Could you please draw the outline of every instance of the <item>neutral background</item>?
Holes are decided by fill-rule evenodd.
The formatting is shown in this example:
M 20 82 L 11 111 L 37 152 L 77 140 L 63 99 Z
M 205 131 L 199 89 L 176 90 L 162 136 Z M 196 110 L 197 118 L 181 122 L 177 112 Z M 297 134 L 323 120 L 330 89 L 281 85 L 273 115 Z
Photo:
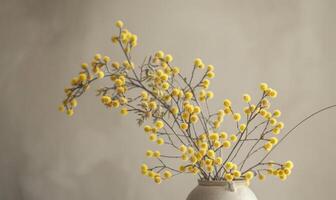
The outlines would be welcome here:
M 256 94 L 259 82 L 264 81 L 278 90 L 279 96 L 273 104 L 283 110 L 283 117 L 287 130 L 308 114 L 322 107 L 336 102 L 335 80 L 336 76 L 336 0 L 307 0 L 203 1 L 160 0 L 146 1 L 89 1 L 1 0 L 0 13 L 0 62 L 1 66 L 0 79 L 0 200 L 79 200 L 142 199 L 153 200 L 184 199 L 197 182 L 194 177 L 182 176 L 158 186 L 139 174 L 139 165 L 145 160 L 144 153 L 150 146 L 141 129 L 135 125 L 133 117 L 122 118 L 115 112 L 105 110 L 94 95 L 94 90 L 80 100 L 76 115 L 70 119 L 56 110 L 63 97 L 63 89 L 78 71 L 80 62 L 89 61 L 96 52 L 107 54 L 117 60 L 122 58 L 119 49 L 112 47 L 110 40 L 112 34 L 117 32 L 113 23 L 118 19 L 124 20 L 128 28 L 139 36 L 139 45 L 135 51 L 135 57 L 138 62 L 151 53 L 161 49 L 174 55 L 174 63 L 182 67 L 185 74 L 190 70 L 193 59 L 197 57 L 216 66 L 217 75 L 211 87 L 217 96 L 212 105 L 221 105 L 222 99 L 231 97 L 234 102 L 240 102 L 242 93 Z M 336 174 L 335 170 L 336 110 L 324 112 L 301 127 L 274 153 L 272 159 L 282 161 L 290 159 L 296 163 L 293 175 L 284 183 L 272 178 L 263 183 L 253 181 L 252 188 L 260 199 L 286 200 L 290 199 L 297 200 L 330 199 L 334 194 Z

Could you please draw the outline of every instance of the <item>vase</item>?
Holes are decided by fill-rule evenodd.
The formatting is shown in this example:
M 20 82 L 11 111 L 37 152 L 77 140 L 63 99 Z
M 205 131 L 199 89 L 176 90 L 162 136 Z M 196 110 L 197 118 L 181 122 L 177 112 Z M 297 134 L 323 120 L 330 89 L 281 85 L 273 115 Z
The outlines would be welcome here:
M 193 189 L 189 195 L 188 194 L 187 200 L 257 200 L 257 198 L 253 192 L 245 181 L 235 181 L 231 182 L 221 181 L 213 181 L 199 180 L 197 186 Z

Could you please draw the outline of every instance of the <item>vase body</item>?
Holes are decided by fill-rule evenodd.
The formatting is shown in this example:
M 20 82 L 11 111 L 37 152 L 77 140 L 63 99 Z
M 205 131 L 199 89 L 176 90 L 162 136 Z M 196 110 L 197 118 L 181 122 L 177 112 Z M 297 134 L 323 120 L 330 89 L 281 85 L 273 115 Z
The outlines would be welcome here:
M 220 181 L 207 181 L 199 180 L 198 182 L 198 186 L 195 187 L 192 192 L 188 195 L 187 200 L 257 200 L 257 198 L 253 192 L 244 181 L 236 181 L 229 183 L 230 182 Z

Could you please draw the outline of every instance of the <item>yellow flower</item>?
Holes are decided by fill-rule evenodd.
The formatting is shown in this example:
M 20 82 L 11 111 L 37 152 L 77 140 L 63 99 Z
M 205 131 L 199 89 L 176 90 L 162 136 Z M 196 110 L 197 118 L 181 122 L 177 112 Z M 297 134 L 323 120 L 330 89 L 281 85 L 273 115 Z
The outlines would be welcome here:
M 254 175 L 255 174 L 251 171 L 249 171 L 244 174 L 246 180 L 250 180 L 253 179 Z
M 181 158 L 183 161 L 187 161 L 188 160 L 188 156 L 185 154 L 183 154 L 182 153 Z
M 163 121 L 159 120 L 155 122 L 155 126 L 159 129 L 163 128 L 164 126 L 164 125 Z
M 205 165 L 210 166 L 212 165 L 213 161 L 210 159 L 205 159 Z
M 269 141 L 272 145 L 276 145 L 278 143 L 278 139 L 275 137 L 271 137 L 269 140 Z
M 273 128 L 272 132 L 276 135 L 278 135 L 280 132 L 280 128 L 276 127 L 277 128 Z
M 267 112 L 265 109 L 261 109 L 259 112 L 260 115 L 264 117 L 266 116 Z
M 277 91 L 273 89 L 270 89 L 269 96 L 273 98 L 276 98 L 277 96 Z
M 238 170 L 233 170 L 232 173 L 235 178 L 239 178 L 241 176 L 241 172 Z
M 146 155 L 148 157 L 153 157 L 153 153 L 154 154 L 152 150 L 147 150 Z
M 288 161 L 283 164 L 285 168 L 292 169 L 294 166 L 293 162 L 289 160 L 290 161 Z
M 157 141 L 158 146 L 159 145 L 163 145 L 164 143 L 164 139 L 163 138 L 159 138 Z
M 205 89 L 207 89 L 209 87 L 210 83 L 211 82 L 207 79 L 204 79 L 201 84 L 201 86 Z
M 230 108 L 228 107 L 226 108 L 224 108 L 224 113 L 226 114 L 230 114 L 232 112 Z
M 128 102 L 127 98 L 123 97 L 122 97 L 119 99 L 121 104 L 123 105 L 128 103 Z
M 119 41 L 119 37 L 117 36 L 113 36 L 112 39 L 111 39 L 113 44 L 115 44 Z
M 192 155 L 193 153 L 194 155 L 194 149 L 192 147 L 188 147 L 188 151 L 187 149 L 188 154 Z
M 217 115 L 219 118 L 220 116 L 222 120 L 222 116 L 223 118 L 225 114 L 224 110 L 218 110 Z
M 172 173 L 169 171 L 165 171 L 163 174 L 163 176 L 167 179 L 168 179 L 172 177 Z
M 190 157 L 190 161 L 193 165 L 194 164 L 197 162 L 197 157 L 193 155 L 193 156 Z
M 221 157 L 217 157 L 214 161 L 215 164 L 217 165 L 221 165 L 223 161 Z
M 74 113 L 73 109 L 68 109 L 66 113 L 68 116 L 72 116 Z
M 148 93 L 146 91 L 142 91 L 141 93 L 141 97 L 143 100 L 147 100 L 148 96 Z
M 204 68 L 204 65 L 201 59 L 200 58 L 196 58 L 198 59 L 195 59 L 194 64 L 194 66 L 201 69 Z
M 270 122 L 271 125 L 275 125 L 277 122 L 278 121 L 274 118 L 270 118 L 269 122 Z
M 185 110 L 189 113 L 187 114 L 192 113 L 193 113 L 194 109 L 194 106 L 190 104 L 185 104 L 184 109 L 185 107 Z
M 126 108 L 122 108 L 120 112 L 121 114 L 126 116 L 128 113 L 128 109 Z
M 219 136 L 221 139 L 227 139 L 228 135 L 226 132 L 221 132 Z
M 209 91 L 208 91 L 206 95 L 208 99 L 212 99 L 214 96 L 213 92 Z
M 179 111 L 177 107 L 175 107 L 171 108 L 172 115 L 173 114 L 175 115 L 178 114 Z
M 208 157 L 213 158 L 215 157 L 215 152 L 213 150 L 209 150 L 207 153 Z
M 147 133 L 151 131 L 152 130 L 150 126 L 146 125 L 145 127 L 144 125 L 144 131 Z
M 115 108 L 119 107 L 120 104 L 118 100 L 114 100 L 112 101 L 111 102 L 113 107 Z
M 157 109 L 157 105 L 155 101 L 151 101 L 148 105 L 151 110 L 156 110 Z
M 162 88 L 165 90 L 168 90 L 170 86 L 169 83 L 166 82 L 162 84 Z
M 199 173 L 199 169 L 196 167 L 194 167 L 192 173 L 195 175 Z
M 219 134 L 217 133 L 211 133 L 210 132 L 209 137 L 212 141 L 215 141 L 219 139 Z
M 236 122 L 240 121 L 241 117 L 242 116 L 238 113 L 235 113 L 233 116 L 234 121 L 238 121 Z
M 185 172 L 185 166 L 181 165 L 179 168 L 180 173 L 181 172 Z
M 225 148 L 229 148 L 231 146 L 231 142 L 227 140 L 223 142 L 223 147 Z
M 100 60 L 102 56 L 100 55 L 102 54 L 96 54 L 94 57 L 95 60 L 98 61 Z
M 199 114 L 201 112 L 201 108 L 199 106 L 195 106 L 193 111 L 195 114 Z
M 131 46 L 133 47 L 137 45 L 137 35 L 133 34 L 132 34 L 129 39 L 130 39 Z
M 221 146 L 221 142 L 218 140 L 216 140 L 213 145 L 215 148 L 219 148 Z
M 155 57 L 162 59 L 164 56 L 164 52 L 163 51 L 159 51 L 155 53 Z
M 249 94 L 244 94 L 243 97 L 244 102 L 249 103 L 251 100 L 251 98 Z
M 104 78 L 105 75 L 103 71 L 100 71 L 97 73 L 97 77 L 100 79 Z
M 118 20 L 115 25 L 117 26 L 115 27 L 122 28 L 123 28 L 124 24 L 121 20 Z
M 217 120 L 216 119 L 213 123 L 215 129 L 219 128 L 221 124 L 222 119 L 221 121 Z
M 230 140 L 233 142 L 236 142 L 237 140 L 237 136 L 233 134 L 230 136 Z
M 72 107 L 76 107 L 78 104 L 76 99 L 72 99 L 70 102 L 70 103 Z
M 103 104 L 108 104 L 112 101 L 111 97 L 107 96 L 103 96 L 102 95 L 101 100 Z
M 165 56 L 165 61 L 168 63 L 172 62 L 173 58 L 170 54 L 169 54 Z
M 185 153 L 187 151 L 187 147 L 185 145 L 181 145 L 179 148 L 179 150 L 183 153 Z
M 225 165 L 225 169 L 230 170 L 233 168 L 233 163 L 231 162 L 226 162 Z
M 202 142 L 200 145 L 201 148 L 207 150 L 208 148 L 208 144 L 206 142 Z
M 122 63 L 124 67 L 128 70 L 130 70 L 134 68 L 134 64 L 129 62 L 129 61 L 126 60 Z
M 161 182 L 161 177 L 159 176 L 155 176 L 154 181 L 156 182 L 154 183 L 160 184 Z
M 86 63 L 82 63 L 81 66 L 82 69 L 87 69 L 88 68 L 88 64 Z
M 284 123 L 283 122 L 279 122 L 276 126 L 277 128 L 282 129 L 284 128 Z
M 214 66 L 212 65 L 208 65 L 207 67 L 207 71 L 213 71 L 214 70 Z
M 188 124 L 186 123 L 181 123 L 180 128 L 183 130 L 187 130 L 188 128 Z
M 161 154 L 160 151 L 155 151 L 153 155 L 154 157 L 159 158 Z
M 120 68 L 120 64 L 117 62 L 113 62 L 112 65 L 113 68 L 118 69 Z
M 270 151 L 272 149 L 273 145 L 271 142 L 266 143 L 264 146 L 263 146 L 266 151 Z
M 172 70 L 173 74 L 176 75 L 180 73 L 180 69 L 177 67 L 173 67 Z
M 229 99 L 225 99 L 223 104 L 224 104 L 225 107 L 231 107 L 231 101 Z
M 284 174 L 288 175 L 287 176 L 291 174 L 291 169 L 287 168 L 284 169 Z
M 149 140 L 151 141 L 155 141 L 157 139 L 157 135 L 153 133 L 151 135 L 150 133 Z
M 185 98 L 186 100 L 190 100 L 194 97 L 193 96 L 192 92 L 189 91 L 185 93 Z
M 87 79 L 87 75 L 85 73 L 81 73 L 79 76 L 79 80 L 82 81 L 86 81 Z
M 195 114 L 194 114 L 190 116 L 190 122 L 194 124 L 198 121 L 198 116 Z
M 268 87 L 267 83 L 260 83 L 260 89 L 265 92 L 268 88 Z
M 232 174 L 227 173 L 227 174 L 224 175 L 225 180 L 229 182 L 231 182 L 233 179 L 234 178 Z
M 201 161 L 203 157 L 203 154 L 199 152 L 198 152 L 194 155 L 196 156 L 198 161 Z
M 212 166 L 207 166 L 206 169 L 208 172 L 212 172 L 214 169 L 214 167 Z
M 281 113 L 281 111 L 279 110 L 274 110 L 273 115 L 275 117 L 280 117 Z
M 111 60 L 110 57 L 106 56 L 104 56 L 103 59 L 104 62 L 107 63 Z
M 246 129 L 246 125 L 245 124 L 241 124 L 239 127 L 240 132 L 242 132 Z
M 172 91 L 172 96 L 178 96 L 180 92 L 180 89 L 176 88 L 175 87 Z
M 147 171 L 148 170 L 148 166 L 146 164 L 142 164 L 141 167 L 142 172 L 143 171 Z
M 206 74 L 208 78 L 214 78 L 215 77 L 215 73 L 211 71 L 208 71 L 210 72 L 206 72 L 208 73 Z

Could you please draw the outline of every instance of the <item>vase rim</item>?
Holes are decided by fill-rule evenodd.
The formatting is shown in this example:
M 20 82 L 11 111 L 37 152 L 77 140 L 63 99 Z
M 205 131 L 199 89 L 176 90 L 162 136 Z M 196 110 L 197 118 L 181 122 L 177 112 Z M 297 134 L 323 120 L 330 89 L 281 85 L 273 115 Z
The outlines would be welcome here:
M 199 185 L 204 186 L 226 186 L 234 184 L 235 185 L 243 185 L 247 186 L 249 185 L 245 182 L 247 181 L 241 180 L 235 180 L 231 182 L 230 182 L 223 180 L 205 180 L 199 179 L 198 182 Z

